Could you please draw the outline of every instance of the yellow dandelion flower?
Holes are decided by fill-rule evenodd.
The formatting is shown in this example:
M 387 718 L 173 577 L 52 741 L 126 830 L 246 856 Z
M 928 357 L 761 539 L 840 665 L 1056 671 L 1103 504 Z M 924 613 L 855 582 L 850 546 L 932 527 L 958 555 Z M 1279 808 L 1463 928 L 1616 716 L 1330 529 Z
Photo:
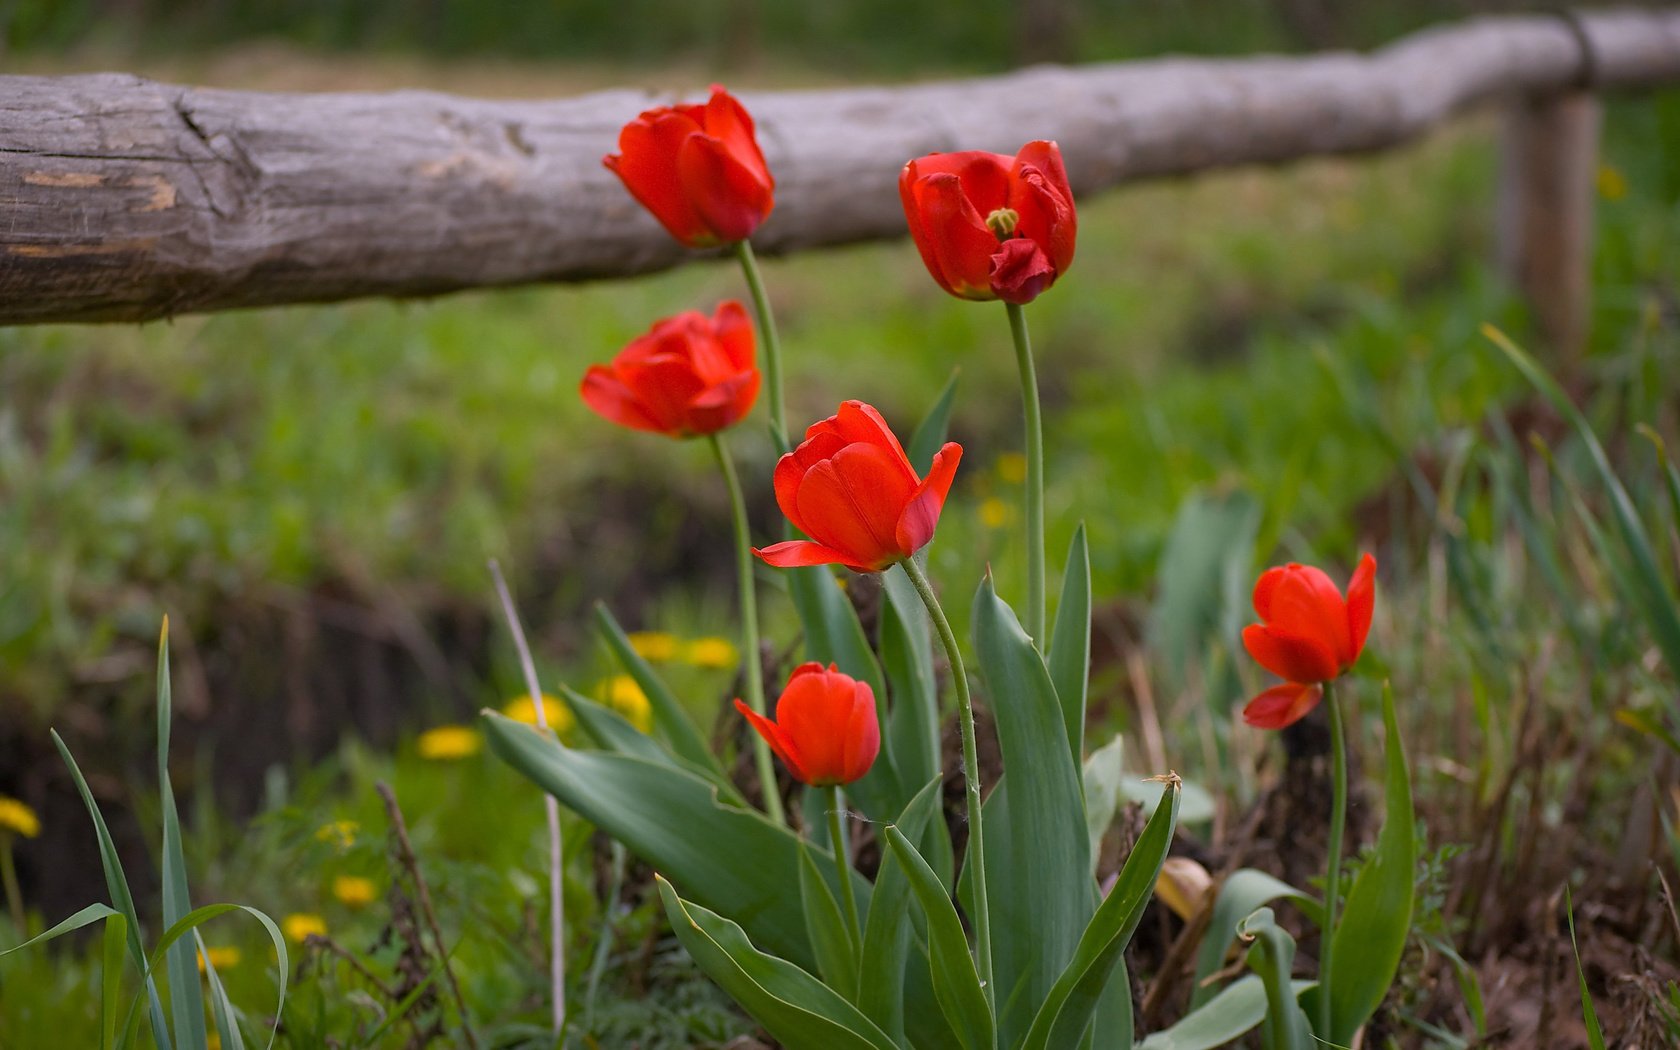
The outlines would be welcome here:
M 455 760 L 472 756 L 480 751 L 482 742 L 478 732 L 470 726 L 448 725 L 434 728 L 421 733 L 417 740 L 417 749 L 420 757 L 430 760 Z
M 303 943 L 310 935 L 325 936 L 327 929 L 324 919 L 319 915 L 311 913 L 296 913 L 285 916 L 280 924 L 282 931 L 287 939 L 297 943 Z
M 1007 452 L 999 455 L 996 464 L 997 474 L 1002 481 L 1011 484 L 1020 484 L 1025 480 L 1027 465 L 1026 457 L 1022 453 L 1016 452 Z
M 1007 525 L 1011 518 L 1011 507 L 1000 499 L 994 497 L 983 500 L 979 508 L 979 514 L 982 524 L 989 529 L 999 529 Z
M 652 726 L 651 706 L 647 696 L 635 680 L 630 675 L 617 675 L 601 683 L 600 693 L 605 699 L 608 706 L 623 716 L 643 733 L 651 732 Z
M 574 718 L 569 708 L 560 700 L 552 695 L 544 693 L 542 697 L 543 708 L 549 727 L 559 734 L 564 734 L 570 730 L 574 724 Z M 502 709 L 502 713 L 510 719 L 530 725 L 537 725 L 536 709 L 529 696 L 521 696 L 511 701 Z
M 7 796 L 0 796 L 0 831 L 8 831 L 29 839 L 40 835 L 40 823 L 37 814 L 25 803 Z
M 1628 194 L 1628 184 L 1625 176 L 1618 168 L 1609 164 L 1600 164 L 1596 174 L 1596 184 L 1599 195 L 1607 201 L 1617 201 L 1622 199 Z
M 371 904 L 378 896 L 377 887 L 371 879 L 358 876 L 341 875 L 334 878 L 332 885 L 333 897 L 350 908 L 359 908 Z
M 206 971 L 206 960 L 219 971 L 225 971 L 238 965 L 242 958 L 242 952 L 237 947 L 209 947 L 198 954 L 198 968 L 201 973 Z
M 351 820 L 337 820 L 321 825 L 314 834 L 318 841 L 332 845 L 341 851 L 348 850 L 356 841 L 359 830 L 359 823 Z
M 651 662 L 663 662 L 675 659 L 678 653 L 679 642 L 675 635 L 667 632 L 641 631 L 631 633 L 628 637 L 634 651 Z
M 696 639 L 687 646 L 684 659 L 694 666 L 713 669 L 731 669 L 737 665 L 739 657 L 735 645 L 726 638 L 713 636 Z

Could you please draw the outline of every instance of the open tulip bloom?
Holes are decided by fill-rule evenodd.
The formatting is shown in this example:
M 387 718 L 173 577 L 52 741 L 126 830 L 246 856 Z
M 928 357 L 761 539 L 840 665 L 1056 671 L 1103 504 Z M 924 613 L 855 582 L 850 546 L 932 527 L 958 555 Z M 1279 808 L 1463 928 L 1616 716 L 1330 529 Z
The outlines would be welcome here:
M 752 326 L 740 302 L 726 301 L 709 317 L 692 310 L 663 320 L 625 347 L 610 364 L 590 366 L 579 389 L 588 406 L 602 417 L 626 427 L 681 438 L 712 434 L 738 423 L 751 410 L 760 388 Z
M 1287 681 L 1256 696 L 1243 710 L 1244 721 L 1261 729 L 1281 729 L 1307 715 L 1323 698 L 1323 686 L 1355 665 L 1368 635 L 1373 613 L 1376 563 L 1373 555 L 1364 554 L 1349 584 L 1345 599 L 1326 573 L 1317 568 L 1293 563 L 1268 570 L 1259 577 L 1253 593 L 1253 605 L 1262 622 L 1248 626 L 1241 635 L 1245 648 L 1260 665 Z

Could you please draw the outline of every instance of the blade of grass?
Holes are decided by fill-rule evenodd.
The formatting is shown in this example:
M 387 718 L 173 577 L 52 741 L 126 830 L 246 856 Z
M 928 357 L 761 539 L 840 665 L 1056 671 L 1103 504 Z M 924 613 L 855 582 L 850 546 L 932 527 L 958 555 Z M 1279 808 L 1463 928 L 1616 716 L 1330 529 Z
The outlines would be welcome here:
M 1576 963 L 1584 1020 L 1588 1033 L 1589 1044 L 1592 1050 L 1605 1050 L 1605 1042 L 1581 960 L 1575 931 L 1571 889 L 1566 885 L 1566 911 L 1573 955 Z
M 162 820 L 161 876 L 162 888 L 162 918 L 165 926 L 172 926 L 191 911 L 179 817 L 169 772 L 169 759 L 172 717 L 172 698 L 169 663 L 168 619 L 165 615 L 159 635 L 157 662 L 157 767 L 159 798 Z M 170 1008 L 176 1040 L 184 1047 L 208 1050 L 203 994 L 196 963 L 195 946 L 184 940 L 172 947 L 165 961 L 170 988 Z

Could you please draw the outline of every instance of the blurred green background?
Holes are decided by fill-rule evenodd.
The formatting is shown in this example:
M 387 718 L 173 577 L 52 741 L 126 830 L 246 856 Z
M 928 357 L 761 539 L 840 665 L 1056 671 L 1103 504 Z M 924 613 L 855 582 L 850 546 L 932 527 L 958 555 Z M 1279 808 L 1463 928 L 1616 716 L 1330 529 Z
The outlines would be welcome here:
M 731 632 L 728 509 L 706 447 L 618 431 L 587 412 L 575 394 L 579 377 L 663 315 L 746 294 L 734 267 L 713 261 L 634 281 L 457 295 L 440 300 L 249 311 L 139 326 L 50 326 L 0 330 L 0 547 L 12 553 L 0 585 L 0 789 L 42 809 L 47 831 L 19 859 L 46 912 L 83 903 L 85 886 L 43 878 L 55 858 L 86 851 L 86 828 L 44 732 L 57 725 L 110 796 L 126 796 L 150 762 L 150 675 L 160 616 L 174 624 L 182 791 L 216 785 L 199 846 L 214 885 L 248 886 L 267 853 L 250 841 L 244 870 L 217 852 L 216 820 L 291 799 L 294 831 L 333 810 L 377 824 L 377 809 L 306 772 L 317 757 L 363 788 L 394 747 L 456 858 L 530 847 L 481 842 L 469 811 L 448 817 L 455 791 L 412 764 L 411 734 L 520 691 L 484 562 L 502 559 L 548 671 L 588 686 L 608 670 L 587 634 L 588 603 L 606 598 L 626 625 L 692 638 Z M 1394 153 L 1137 185 L 1080 202 L 1081 245 L 1073 270 L 1030 309 L 1047 411 L 1052 552 L 1085 520 L 1107 624 L 1133 641 L 1173 519 L 1193 494 L 1245 492 L 1259 504 L 1256 558 L 1313 557 L 1347 565 L 1358 546 L 1392 541 L 1405 468 L 1438 472 L 1442 435 L 1476 431 L 1491 409 L 1528 398 L 1520 380 L 1477 333 L 1489 321 L 1527 339 L 1528 316 L 1491 267 L 1498 121 L 1483 113 Z M 9 70 L 37 73 L 117 68 L 179 81 L 277 89 L 433 87 L 493 95 L 550 96 L 627 83 L 700 89 L 714 76 L 740 87 L 914 79 L 1002 70 L 1023 62 L 1374 45 L 1422 24 L 1516 5 L 1464 2 L 1273 0 L 769 3 L 750 0 L 476 3 L 469 0 L 0 0 L 0 33 Z M 957 372 L 953 435 L 967 451 L 931 560 L 957 611 L 986 564 L 1019 597 L 1019 403 L 1003 308 L 951 300 L 931 283 L 910 243 L 899 241 L 766 262 L 789 365 L 790 418 L 815 420 L 848 396 L 871 400 L 905 434 Z M 1599 171 L 1590 365 L 1610 375 L 1674 375 L 1680 325 L 1680 93 L 1612 101 Z M 733 434 L 761 538 L 774 526 L 769 439 L 755 424 Z M 727 674 L 692 670 L 691 696 L 707 720 L 730 689 Z M 772 598 L 766 615 L 772 640 L 792 641 L 793 618 Z M 1651 420 L 1672 432 L 1672 406 L 1658 396 Z

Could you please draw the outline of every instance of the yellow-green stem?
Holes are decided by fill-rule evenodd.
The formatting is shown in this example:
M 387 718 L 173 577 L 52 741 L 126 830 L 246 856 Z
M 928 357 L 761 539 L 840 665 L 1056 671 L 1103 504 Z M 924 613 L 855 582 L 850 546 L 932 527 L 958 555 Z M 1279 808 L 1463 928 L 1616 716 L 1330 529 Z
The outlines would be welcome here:
M 1039 393 L 1030 340 L 1022 307 L 1012 303 L 1006 303 L 1017 359 L 1023 406 L 1024 424 L 1026 531 L 1028 594 L 1027 603 L 1027 628 L 1036 647 L 1042 652 L 1047 644 L 1046 615 L 1044 509 L 1045 500 L 1043 435 Z
M 1347 798 L 1346 745 L 1340 710 L 1333 683 L 1325 681 L 1323 688 L 1332 741 L 1332 806 L 1325 885 L 1325 905 L 1319 957 L 1319 971 L 1317 1033 L 1322 1040 L 1332 1039 L 1331 985 L 1333 964 L 1332 953 L 1339 898 L 1339 883 Z
M 744 499 L 736 470 L 719 434 L 713 433 L 710 440 L 728 489 L 732 511 L 737 567 L 748 707 L 761 716 L 766 714 L 762 661 L 757 616 L 752 552 Z M 750 734 L 765 810 L 776 823 L 785 823 L 785 815 L 779 793 L 770 751 L 764 740 L 756 731 Z
M 0 831 L 0 875 L 16 934 L 20 938 L 27 938 L 28 932 L 25 927 L 25 915 L 13 857 L 13 837 L 8 833 Z
M 969 836 L 965 865 L 971 867 L 974 904 L 973 924 L 975 928 L 977 967 L 988 1002 L 995 1006 L 992 978 L 992 960 L 988 894 L 984 860 L 981 794 L 975 725 L 971 695 L 962 657 L 954 634 L 925 573 L 912 556 L 901 563 L 925 605 L 946 652 L 958 701 L 961 727 Z
M 735 244 L 735 251 L 747 283 L 757 319 L 757 326 L 763 350 L 765 384 L 768 389 L 768 400 L 772 434 L 778 454 L 789 450 L 783 393 L 783 384 L 779 341 L 771 308 L 754 252 L 749 241 L 743 240 Z
M 832 790 L 829 820 L 830 843 L 835 860 L 850 936 L 854 947 L 861 944 L 862 930 L 851 877 L 851 870 L 843 828 L 844 812 L 844 798 L 841 786 L 835 785 Z

